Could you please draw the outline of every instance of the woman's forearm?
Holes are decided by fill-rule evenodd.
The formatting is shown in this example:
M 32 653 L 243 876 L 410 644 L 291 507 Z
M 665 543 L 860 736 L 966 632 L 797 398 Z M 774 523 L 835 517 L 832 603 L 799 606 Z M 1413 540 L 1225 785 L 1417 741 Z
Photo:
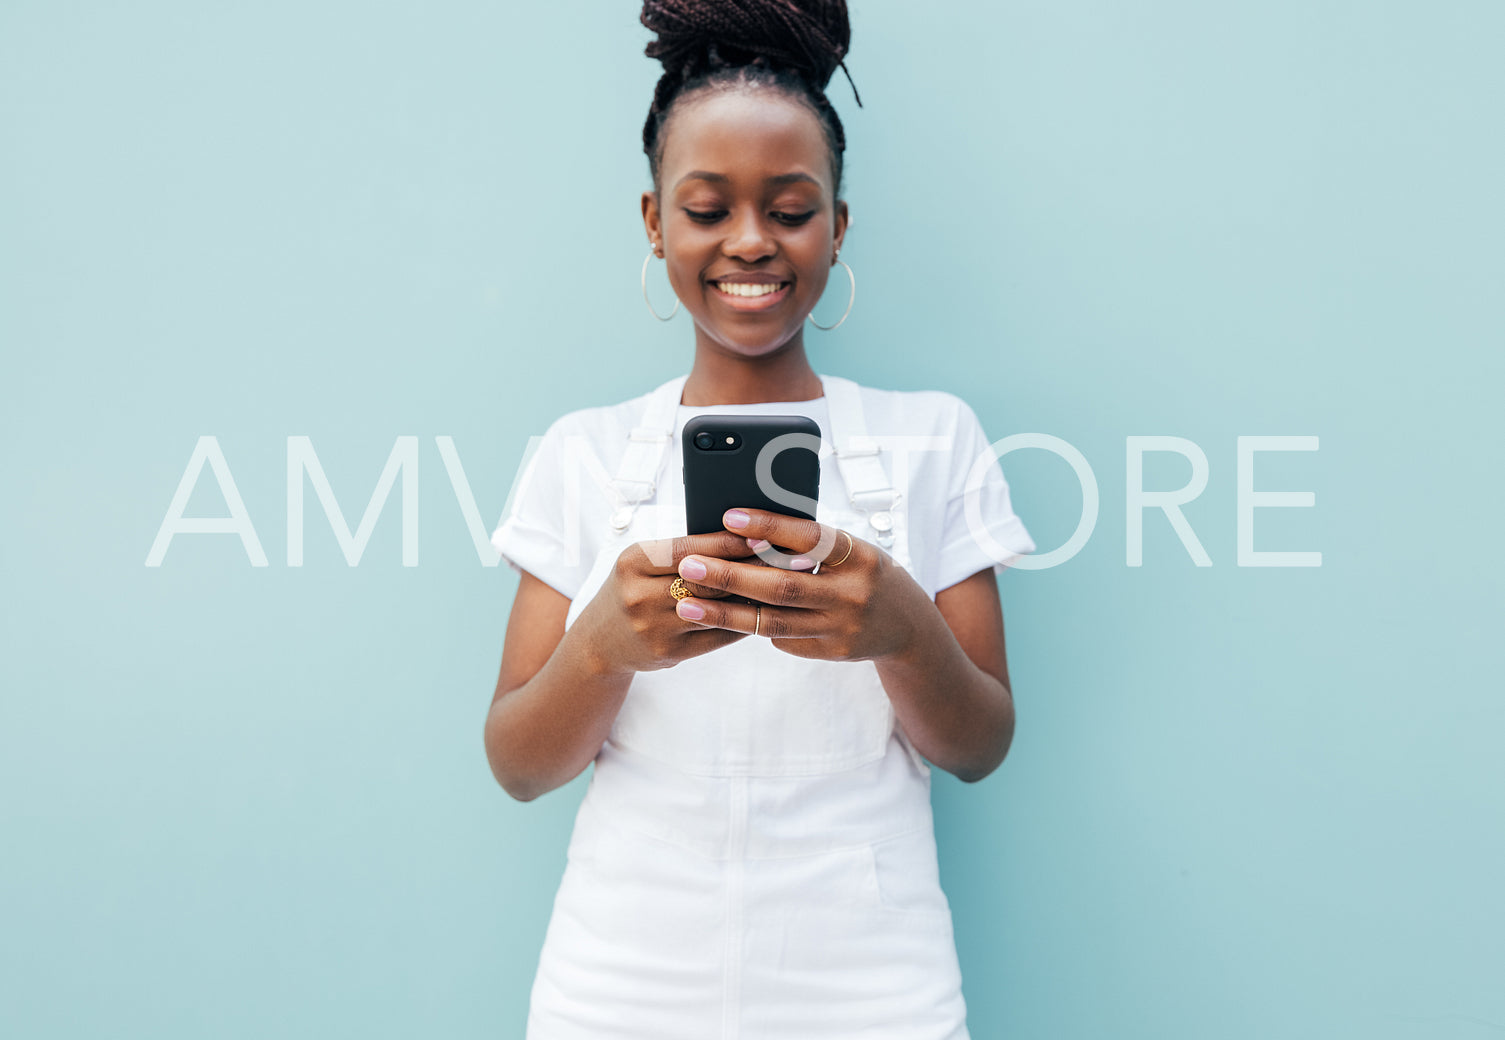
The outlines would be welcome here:
M 597 650 L 587 628 L 578 622 L 567 630 L 547 662 L 525 683 L 495 699 L 484 726 L 485 749 L 495 778 L 510 795 L 525 802 L 572 781 L 597 756 L 623 703 L 634 673 L 613 667 Z
M 969 783 L 983 779 L 1003 761 L 1012 740 L 1015 719 L 1012 693 L 1003 682 L 974 665 L 933 602 L 922 594 L 913 611 L 915 631 L 901 651 L 876 660 L 879 676 L 895 708 L 896 716 L 916 749 L 930 762 Z

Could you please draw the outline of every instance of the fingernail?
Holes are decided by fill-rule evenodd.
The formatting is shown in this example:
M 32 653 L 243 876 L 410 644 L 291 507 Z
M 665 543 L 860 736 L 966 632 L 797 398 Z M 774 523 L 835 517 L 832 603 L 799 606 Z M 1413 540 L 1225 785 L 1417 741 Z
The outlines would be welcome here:
M 693 580 L 697 580 L 706 577 L 707 569 L 704 563 L 694 558 L 687 558 L 681 561 L 679 571 L 682 576 Z
M 750 515 L 740 510 L 734 509 L 727 511 L 724 515 L 724 521 L 727 526 L 731 528 L 738 529 L 745 527 L 748 523 L 750 519 Z
M 814 567 L 814 561 L 807 557 L 798 557 L 790 562 L 791 569 L 800 570 L 810 569 Z
M 703 607 L 687 599 L 678 601 L 677 608 L 678 614 L 683 618 L 691 620 L 698 620 L 703 618 L 705 612 Z
M 756 539 L 748 538 L 746 540 L 750 548 L 756 551 L 760 551 L 770 546 L 770 543 L 765 539 Z

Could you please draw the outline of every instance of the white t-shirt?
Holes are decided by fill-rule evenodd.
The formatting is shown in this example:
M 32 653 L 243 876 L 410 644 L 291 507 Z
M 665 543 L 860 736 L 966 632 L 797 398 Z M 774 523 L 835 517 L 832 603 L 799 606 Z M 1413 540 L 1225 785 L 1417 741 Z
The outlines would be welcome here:
M 881 461 L 894 486 L 906 496 L 912 574 L 930 596 L 988 567 L 999 573 L 1015 559 L 1036 549 L 1023 523 L 1013 512 L 1007 483 L 975 413 L 962 399 L 946 391 L 893 391 L 862 386 L 861 392 L 868 437 L 896 440 L 899 451 L 884 443 Z M 649 393 L 617 404 L 573 410 L 554 421 L 532 448 L 491 542 L 514 569 L 528 572 L 573 600 L 581 590 L 600 550 L 611 540 L 610 515 L 617 504 L 597 485 L 615 474 L 627 448 L 629 432 L 640 423 Z M 820 426 L 822 437 L 820 503 L 847 501 L 831 451 L 832 433 L 825 396 L 809 400 L 702 406 L 678 405 L 674 435 L 659 472 L 659 487 L 667 480 L 681 481 L 681 432 L 687 419 L 704 414 L 787 414 L 808 416 Z M 908 450 L 902 438 L 938 438 L 925 450 Z M 969 524 L 967 504 L 969 476 L 976 506 Z M 682 516 L 678 528 L 658 535 L 686 532 Z

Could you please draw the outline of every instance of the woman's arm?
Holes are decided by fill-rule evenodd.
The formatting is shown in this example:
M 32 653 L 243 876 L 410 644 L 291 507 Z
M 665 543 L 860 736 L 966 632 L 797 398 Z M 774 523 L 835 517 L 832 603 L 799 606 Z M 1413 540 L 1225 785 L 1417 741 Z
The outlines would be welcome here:
M 680 560 L 689 552 L 715 553 L 727 558 L 751 557 L 744 538 L 722 532 L 635 543 L 621 553 L 604 583 L 567 630 L 565 624 L 572 600 L 524 570 L 508 621 L 500 673 L 483 732 L 492 773 L 507 792 L 519 800 L 528 801 L 575 779 L 599 753 L 637 672 L 664 668 L 744 638 L 741 633 L 708 631 L 677 616 L 668 589 Z M 714 597 L 722 593 L 690 583 L 692 593 Z
M 522 574 L 508 621 L 499 677 L 483 731 L 488 762 L 497 781 L 513 797 L 527 802 L 574 779 L 596 756 L 624 699 L 634 673 L 611 669 L 578 626 L 564 627 L 571 600 L 525 570 Z
M 970 783 L 987 777 L 1005 758 L 1014 734 L 1015 714 L 1007 667 L 1002 610 L 993 568 L 989 567 L 938 593 L 932 605 L 922 591 L 910 613 L 914 635 L 899 651 L 874 661 L 906 734 L 919 752 L 933 764 Z

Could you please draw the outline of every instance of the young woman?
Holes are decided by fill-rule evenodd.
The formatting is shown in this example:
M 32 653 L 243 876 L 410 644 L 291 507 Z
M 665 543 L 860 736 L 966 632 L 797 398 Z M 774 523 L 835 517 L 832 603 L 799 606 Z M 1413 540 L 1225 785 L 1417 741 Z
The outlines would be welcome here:
M 1004 759 L 1015 724 L 995 574 L 1034 545 L 1010 506 L 1007 486 L 972 409 L 951 393 L 884 391 L 813 371 L 804 332 L 838 257 L 850 217 L 841 192 L 844 133 L 824 91 L 851 38 L 843 2 L 648 0 L 642 18 L 660 36 L 647 50 L 665 65 L 643 133 L 654 188 L 641 199 L 646 234 L 695 330 L 691 371 L 618 405 L 573 410 L 550 425 L 493 543 L 521 574 L 485 735 L 491 769 L 508 793 L 526 801 L 569 782 L 594 761 L 532 989 L 529 1040 L 887 1036 L 931 1040 L 968 1037 L 949 906 L 939 884 L 930 800 L 930 763 L 975 782 Z M 821 486 L 816 521 L 752 509 L 728 511 L 723 532 L 685 537 L 679 434 L 690 416 L 733 413 L 806 414 L 822 428 Z

